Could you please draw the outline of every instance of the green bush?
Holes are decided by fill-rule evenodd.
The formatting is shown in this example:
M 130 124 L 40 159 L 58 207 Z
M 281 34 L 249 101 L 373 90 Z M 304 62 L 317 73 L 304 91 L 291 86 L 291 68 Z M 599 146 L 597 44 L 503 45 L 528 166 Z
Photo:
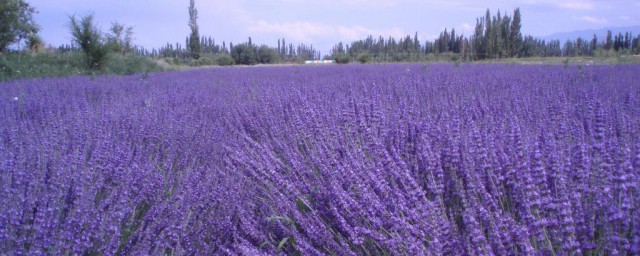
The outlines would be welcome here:
M 278 54 L 276 50 L 276 49 L 269 47 L 266 45 L 262 45 L 257 49 L 257 54 L 258 62 L 262 64 L 273 64 L 278 62 Z
M 205 56 L 201 56 L 197 61 L 197 65 L 200 66 L 208 66 L 215 65 L 215 60 L 211 57 Z
M 140 56 L 132 55 L 117 55 L 113 54 L 107 61 L 104 69 L 105 73 L 111 74 L 128 75 L 138 73 L 144 73 L 156 71 L 160 71 L 161 69 L 154 61 L 149 58 Z
M 56 77 L 93 74 L 94 70 L 89 69 L 86 64 L 86 59 L 83 53 L 78 52 L 58 53 L 45 52 L 36 54 L 18 53 L 14 53 L 0 54 L 0 81 L 25 78 L 46 77 Z M 101 73 L 114 74 L 126 74 L 143 73 L 163 70 L 154 61 L 149 58 L 132 55 L 113 55 L 104 63 L 104 67 Z
M 71 32 L 74 43 L 78 45 L 86 55 L 86 61 L 87 65 L 90 69 L 101 70 L 106 62 L 110 50 L 109 45 L 105 44 L 104 39 L 94 20 L 93 14 L 89 14 L 78 19 L 74 16 L 70 16 L 70 24 Z
M 0 55 L 0 81 L 25 78 L 42 77 L 57 77 L 64 76 L 81 75 L 86 73 L 85 61 L 84 56 L 80 53 L 64 53 L 60 54 L 46 53 L 31 54 L 19 53 L 9 53 Z
M 231 50 L 231 56 L 234 60 L 236 64 L 245 65 L 254 65 L 258 63 L 257 54 L 257 48 L 253 45 L 246 43 L 242 43 L 244 44 L 239 44 L 234 46 Z
M 170 57 L 166 57 L 165 59 L 164 57 L 165 62 L 170 65 L 175 65 L 176 63 L 174 62 L 176 62 L 175 58 Z
M 217 65 L 224 66 L 228 66 L 235 65 L 235 61 L 231 56 L 226 54 L 222 54 L 217 57 L 215 61 Z
M 185 64 L 187 64 L 189 66 L 193 67 L 200 66 L 199 63 L 198 59 L 190 58 L 184 60 Z
M 364 64 L 365 63 L 369 62 L 370 58 L 368 54 L 366 53 L 362 53 L 358 55 L 357 59 L 359 62 Z
M 611 49 L 610 50 L 606 50 L 601 48 L 599 48 L 595 50 L 593 54 L 595 58 L 599 58 L 600 59 L 616 57 L 618 54 L 615 50 Z
M 334 57 L 335 62 L 339 64 L 345 64 L 349 63 L 351 59 L 348 55 L 344 54 L 341 54 Z

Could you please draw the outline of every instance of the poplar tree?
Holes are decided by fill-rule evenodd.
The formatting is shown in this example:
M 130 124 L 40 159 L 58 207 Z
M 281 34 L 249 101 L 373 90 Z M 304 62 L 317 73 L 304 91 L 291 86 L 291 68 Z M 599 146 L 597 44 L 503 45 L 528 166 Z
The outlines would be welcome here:
M 612 32 L 609 30 L 608 29 L 605 41 L 605 45 L 604 46 L 605 50 L 609 50 L 611 49 L 613 44 L 612 39 Z
M 483 36 L 484 28 L 484 18 L 478 18 L 477 17 L 475 30 L 472 42 L 473 42 L 475 60 L 479 60 L 484 59 L 484 34 Z
M 485 17 L 485 26 L 484 47 L 484 58 L 491 58 L 493 57 L 492 53 L 493 47 L 493 33 L 492 20 L 489 9 L 487 9 Z
M 511 57 L 517 57 L 521 56 L 522 46 L 523 39 L 520 31 L 521 27 L 521 16 L 519 8 L 516 8 L 514 12 L 513 17 L 511 23 L 509 41 L 511 45 L 510 50 Z
M 201 50 L 199 31 L 197 22 L 198 16 L 198 12 L 195 6 L 195 0 L 190 0 L 189 13 L 189 22 L 188 24 L 191 30 L 191 33 L 189 38 L 188 47 L 190 51 L 191 57 L 195 59 L 199 59 Z

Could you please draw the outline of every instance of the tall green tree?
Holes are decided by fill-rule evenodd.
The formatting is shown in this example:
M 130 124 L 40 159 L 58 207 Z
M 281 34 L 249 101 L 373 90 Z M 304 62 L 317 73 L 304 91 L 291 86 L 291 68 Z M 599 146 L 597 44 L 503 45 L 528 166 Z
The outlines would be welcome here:
M 502 44 L 500 46 L 500 53 L 501 57 L 513 57 L 511 54 L 511 39 L 510 35 L 511 31 L 510 29 L 511 23 L 512 18 L 505 14 L 502 18 L 501 29 Z
M 517 57 L 521 56 L 522 49 L 523 45 L 522 46 L 523 38 L 521 32 L 521 16 L 519 8 L 515 8 L 513 16 L 511 23 L 509 38 L 510 48 L 510 53 L 511 57 Z
M 609 50 L 611 49 L 613 45 L 612 34 L 610 30 L 608 30 L 607 33 L 605 41 L 604 48 L 605 50 Z
M 483 35 L 484 29 L 484 18 L 477 18 L 476 22 L 476 26 L 474 32 L 472 43 L 474 50 L 474 58 L 475 60 L 479 60 L 484 59 L 484 33 Z
M 278 61 L 278 55 L 276 49 L 271 48 L 266 45 L 261 45 L 257 50 L 256 56 L 258 63 L 265 64 L 270 64 L 277 63 Z
M 89 14 L 82 17 L 70 16 L 70 25 L 73 42 L 80 47 L 86 56 L 86 62 L 89 68 L 94 69 L 102 69 L 103 65 L 106 60 L 109 49 L 104 42 L 104 40 L 100 31 L 95 23 L 93 14 Z
M 37 11 L 23 0 L 0 0 L 0 52 L 5 52 L 10 45 L 20 41 L 38 33 L 39 28 L 33 20 L 33 15 Z
M 590 52 L 592 56 L 594 52 L 597 49 L 598 45 L 598 40 L 596 34 L 594 34 L 592 39 L 591 41 L 590 48 Z
M 198 12 L 195 6 L 195 0 L 190 0 L 189 13 L 189 22 L 188 24 L 191 30 L 191 33 L 189 37 L 188 47 L 192 58 L 197 59 L 200 57 L 201 47 L 200 43 L 199 28 L 197 22 L 198 16 Z
M 133 38 L 133 26 L 126 26 L 123 24 L 117 22 L 113 22 L 109 30 L 109 34 L 107 36 L 107 40 L 110 47 L 112 51 L 122 54 L 126 54 L 133 51 L 133 46 L 132 42 Z
M 234 60 L 236 64 L 247 65 L 252 65 L 256 64 L 258 60 L 257 55 L 257 50 L 255 46 L 250 45 L 247 43 L 242 43 L 232 47 L 230 55 Z
M 485 33 L 483 45 L 484 45 L 484 54 L 483 58 L 492 58 L 493 56 L 493 43 L 494 39 L 493 38 L 494 36 L 492 24 L 492 20 L 489 9 L 487 9 L 485 17 Z
M 492 44 L 493 48 L 492 52 L 493 54 L 492 58 L 501 58 L 500 54 L 503 40 L 503 36 L 501 33 L 501 27 L 502 19 L 501 15 L 500 10 L 498 10 L 497 15 L 493 17 L 492 24 L 492 29 L 493 34 L 492 38 L 493 40 Z
M 639 34 L 636 38 L 632 39 L 632 50 L 633 54 L 640 54 L 640 36 Z

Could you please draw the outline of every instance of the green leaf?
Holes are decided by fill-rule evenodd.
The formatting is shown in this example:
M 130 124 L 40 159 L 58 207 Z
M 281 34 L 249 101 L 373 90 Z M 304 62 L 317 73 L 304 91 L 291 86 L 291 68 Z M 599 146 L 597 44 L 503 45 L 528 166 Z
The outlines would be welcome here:
M 277 248 L 280 249 L 282 249 L 286 243 L 287 243 L 290 238 L 291 237 L 286 237 L 282 239 L 279 243 Z
M 296 199 L 296 203 L 298 211 L 304 214 L 305 214 L 311 211 L 311 209 L 304 200 L 299 197 L 297 198 Z
M 295 221 L 291 218 L 285 215 L 283 216 L 272 215 L 266 219 L 271 222 L 276 221 L 278 221 L 282 223 L 289 224 L 293 229 L 297 229 L 296 226 Z

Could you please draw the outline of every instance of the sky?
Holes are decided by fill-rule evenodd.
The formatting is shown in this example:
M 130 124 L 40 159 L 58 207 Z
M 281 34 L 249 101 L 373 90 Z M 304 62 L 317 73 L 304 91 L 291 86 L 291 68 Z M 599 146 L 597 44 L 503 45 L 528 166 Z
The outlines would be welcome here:
M 276 47 L 278 38 L 285 38 L 287 43 L 312 45 L 326 55 L 334 44 L 341 41 L 345 43 L 364 38 L 369 35 L 397 38 L 418 33 L 419 41 L 432 40 L 446 28 L 454 28 L 457 34 L 462 33 L 467 36 L 472 34 L 477 17 L 484 16 L 488 8 L 494 16 L 498 11 L 511 17 L 514 9 L 520 7 L 523 33 L 540 37 L 555 33 L 609 27 L 632 26 L 640 24 L 640 0 L 524 0 L 518 1 L 496 0 L 483 1 L 477 0 L 257 0 L 195 0 L 200 34 L 213 37 L 218 45 L 223 41 L 237 43 L 246 42 L 250 36 L 254 44 L 265 44 Z M 150 49 L 177 42 L 183 45 L 190 31 L 188 24 L 188 0 L 25 0 L 38 10 L 35 20 L 41 28 L 41 35 L 47 44 L 55 46 L 71 43 L 69 28 L 69 16 L 93 13 L 100 28 L 106 32 L 113 21 L 134 27 L 134 44 Z

